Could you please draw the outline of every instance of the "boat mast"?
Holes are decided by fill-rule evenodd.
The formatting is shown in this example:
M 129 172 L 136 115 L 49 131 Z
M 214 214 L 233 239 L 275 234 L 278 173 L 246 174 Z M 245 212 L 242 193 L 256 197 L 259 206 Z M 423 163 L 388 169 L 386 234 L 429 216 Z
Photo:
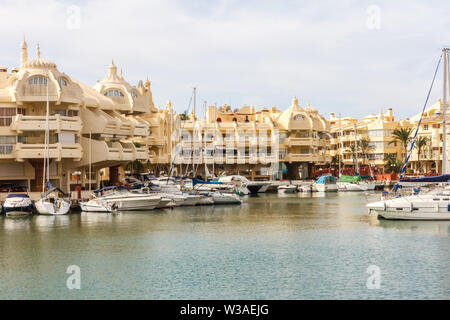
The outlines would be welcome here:
M 356 171 L 355 174 L 356 172 L 359 176 L 359 172 L 358 157 L 358 151 L 357 134 L 357 125 L 355 122 L 354 127 L 355 143 L 355 154 L 356 162 L 355 160 L 356 168 L 355 166 Z
M 338 177 L 342 176 L 341 175 L 341 134 L 342 136 L 341 127 L 341 113 L 339 113 L 339 123 L 338 140 L 338 163 L 339 168 Z
M 89 194 L 91 191 L 91 179 L 92 161 L 92 130 L 90 130 L 89 135 L 89 167 L 88 171 L 89 187 Z M 132 161 L 131 164 L 132 166 Z
M 447 87 L 448 85 L 447 80 L 448 74 L 448 48 L 444 48 L 443 51 L 444 64 L 443 68 L 444 73 L 443 78 L 443 121 L 442 123 L 443 127 L 442 132 L 443 138 L 442 136 L 443 141 L 442 146 L 442 174 L 448 174 L 448 167 L 447 144 L 447 130 L 446 126 L 447 126 L 446 122 L 447 102 Z
M 48 146 L 49 142 L 49 78 L 46 78 L 46 116 L 45 131 L 45 135 L 44 140 L 45 146 L 43 170 L 43 174 L 42 191 L 43 193 L 45 190 L 45 186 L 46 180 L 49 181 L 49 150 Z

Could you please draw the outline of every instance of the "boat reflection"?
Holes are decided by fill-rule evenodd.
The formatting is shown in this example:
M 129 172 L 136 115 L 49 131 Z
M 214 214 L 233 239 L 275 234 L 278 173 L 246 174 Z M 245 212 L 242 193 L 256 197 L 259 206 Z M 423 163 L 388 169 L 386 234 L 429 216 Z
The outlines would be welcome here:
M 370 219 L 370 224 L 385 228 L 400 230 L 408 230 L 414 232 L 421 232 L 443 236 L 450 236 L 450 221 L 413 221 L 391 220 L 379 219 L 375 223 L 374 219 Z

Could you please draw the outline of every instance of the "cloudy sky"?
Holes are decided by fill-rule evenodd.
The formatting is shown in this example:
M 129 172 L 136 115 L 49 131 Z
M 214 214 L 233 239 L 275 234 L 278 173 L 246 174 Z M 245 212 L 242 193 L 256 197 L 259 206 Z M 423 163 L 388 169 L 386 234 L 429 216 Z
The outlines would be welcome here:
M 180 112 L 186 109 L 194 86 L 198 88 L 198 116 L 202 113 L 203 100 L 210 104 L 231 104 L 233 109 L 246 104 L 269 107 L 275 105 L 282 110 L 288 107 L 293 96 L 297 96 L 302 107 L 309 103 L 327 117 L 332 112 L 361 117 L 370 113 L 378 113 L 381 108 L 392 107 L 396 116 L 406 118 L 420 111 L 442 47 L 450 45 L 450 3 L 444 0 L 418 1 L 362 1 L 342 0 L 338 1 L 196 0 L 106 1 L 102 0 L 82 1 L 42 0 L 38 1 L 0 0 L 0 64 L 10 68 L 19 65 L 19 47 L 24 33 L 30 50 L 28 55 L 34 58 L 36 42 L 40 42 L 41 56 L 56 63 L 61 71 L 89 85 L 103 78 L 112 57 L 131 85 L 149 76 L 156 106 L 163 106 L 167 100 L 171 99 L 175 109 Z M 442 95 L 441 73 L 431 99 L 433 101 Z

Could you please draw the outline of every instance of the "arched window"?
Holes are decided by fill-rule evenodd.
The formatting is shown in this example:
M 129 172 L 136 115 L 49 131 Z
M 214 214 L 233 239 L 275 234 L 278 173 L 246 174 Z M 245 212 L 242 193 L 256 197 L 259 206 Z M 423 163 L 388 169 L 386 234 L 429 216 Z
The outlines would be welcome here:
M 118 97 L 124 97 L 123 93 L 119 90 L 115 89 L 111 89 L 109 90 L 104 94 L 105 96 Z
M 234 117 L 232 120 L 233 122 L 237 122 L 237 118 Z
M 37 76 L 33 77 L 28 80 L 28 84 L 31 85 L 47 85 L 47 78 L 42 76 Z
M 299 115 L 295 115 L 293 119 L 294 120 L 305 120 L 305 117 L 303 115 L 297 114 Z
M 221 121 L 222 123 L 222 119 L 219 117 L 215 120 L 220 123 Z
M 58 80 L 61 87 L 66 86 L 67 86 L 67 80 L 62 77 L 60 77 L 59 80 Z
M 133 90 L 131 90 L 130 93 L 133 98 L 137 98 L 137 95 L 135 91 Z

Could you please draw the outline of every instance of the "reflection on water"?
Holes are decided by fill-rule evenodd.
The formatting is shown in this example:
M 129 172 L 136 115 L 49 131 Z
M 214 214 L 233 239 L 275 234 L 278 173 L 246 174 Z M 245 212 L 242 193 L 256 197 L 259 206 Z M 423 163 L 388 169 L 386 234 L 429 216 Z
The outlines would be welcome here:
M 101 298 L 132 299 L 293 299 L 306 298 L 310 299 L 433 298 L 449 298 L 450 259 L 448 249 L 450 230 L 450 221 L 398 221 L 378 220 L 375 215 L 369 215 L 365 207 L 368 194 L 350 193 L 326 193 L 265 194 L 245 197 L 242 205 L 187 207 L 146 212 L 125 212 L 116 214 L 96 213 L 84 213 L 61 216 L 36 216 L 24 218 L 0 218 L 0 299 L 15 298 L 97 299 Z M 67 265 L 79 265 L 83 274 L 82 291 L 70 291 L 65 286 Z M 383 276 L 382 289 L 373 291 L 366 288 L 366 268 L 372 264 L 380 266 Z
M 379 227 L 388 228 L 399 230 L 406 230 L 414 232 L 422 232 L 431 234 L 435 234 L 443 236 L 450 236 L 450 221 L 410 221 L 394 220 L 390 220 L 380 219 L 378 222 Z

